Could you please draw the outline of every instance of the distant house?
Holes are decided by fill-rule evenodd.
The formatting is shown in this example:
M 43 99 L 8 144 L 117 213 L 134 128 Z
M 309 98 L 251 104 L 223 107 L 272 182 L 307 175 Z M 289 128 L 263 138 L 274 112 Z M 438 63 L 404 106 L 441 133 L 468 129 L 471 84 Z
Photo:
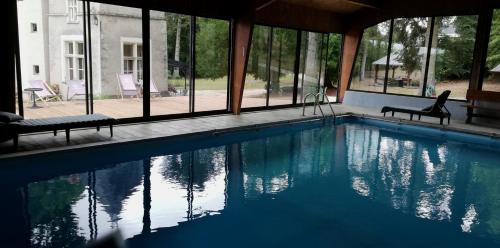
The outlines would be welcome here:
M 500 64 L 498 64 L 498 65 L 489 71 L 492 73 L 492 77 L 495 79 L 500 79 Z
M 52 85 L 57 85 L 62 89 L 60 93 L 65 94 L 65 82 L 69 80 L 84 80 L 85 71 L 82 2 L 75 0 L 17 0 L 19 25 L 21 68 L 23 87 L 28 87 L 29 80 L 43 80 Z M 90 29 L 92 50 L 92 73 L 94 96 L 115 96 L 119 94 L 119 89 L 116 74 L 133 74 L 137 81 L 141 81 L 143 76 L 142 61 L 142 25 L 141 10 L 137 9 L 97 3 L 91 3 Z M 151 51 L 151 63 L 152 79 L 156 81 L 161 90 L 167 90 L 167 61 L 166 22 L 162 12 L 152 12 L 150 26 L 156 32 L 151 32 Z

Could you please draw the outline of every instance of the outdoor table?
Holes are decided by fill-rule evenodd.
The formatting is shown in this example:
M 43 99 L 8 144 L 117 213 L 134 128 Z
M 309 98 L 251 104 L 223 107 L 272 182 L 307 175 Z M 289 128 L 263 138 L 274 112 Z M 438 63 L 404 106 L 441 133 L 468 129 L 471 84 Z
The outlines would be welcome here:
M 33 105 L 29 108 L 39 108 L 41 107 L 37 106 L 36 101 L 36 96 L 35 92 L 44 90 L 41 88 L 27 88 L 25 89 L 24 90 L 24 91 L 32 93 L 31 94 L 31 96 L 33 100 Z

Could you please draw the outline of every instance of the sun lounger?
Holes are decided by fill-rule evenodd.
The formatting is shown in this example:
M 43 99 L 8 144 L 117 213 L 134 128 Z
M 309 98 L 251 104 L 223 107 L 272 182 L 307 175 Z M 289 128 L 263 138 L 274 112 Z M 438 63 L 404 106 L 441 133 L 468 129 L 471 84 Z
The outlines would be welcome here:
M 437 97 L 436 102 L 432 105 L 428 107 L 421 109 L 410 108 L 404 107 L 398 107 L 384 106 L 381 111 L 385 117 L 387 112 L 392 112 L 393 117 L 395 112 L 406 113 L 410 114 L 410 120 L 413 120 L 413 115 L 418 115 L 418 119 L 420 120 L 422 116 L 426 116 L 440 118 L 440 124 L 443 125 L 443 119 L 447 117 L 449 125 L 451 114 L 446 107 L 445 104 L 451 92 L 451 91 L 447 90 Z
M 70 100 L 74 97 L 77 96 L 86 96 L 86 92 L 85 85 L 84 81 L 80 80 L 70 80 L 68 81 L 67 82 L 68 89 L 67 92 L 67 99 Z
M 98 132 L 102 126 L 109 126 L 111 137 L 113 136 L 113 126 L 116 122 L 116 119 L 100 114 L 93 114 L 89 115 L 70 116 L 36 119 L 20 120 L 8 123 L 14 129 L 14 146 L 17 147 L 19 134 L 39 132 L 49 131 L 53 131 L 56 136 L 58 130 L 65 130 L 66 136 L 66 140 L 69 144 L 70 138 L 70 129 L 96 127 Z
M 150 80 L 150 93 L 151 95 L 160 96 L 161 94 L 157 87 L 155 82 L 152 80 Z
M 122 99 L 126 96 L 139 98 L 140 97 L 140 93 L 136 86 L 133 76 L 133 74 L 117 74 L 117 79 L 118 79 L 121 97 Z
M 62 101 L 62 99 L 58 96 L 60 95 L 55 94 L 52 90 L 44 81 L 40 80 L 30 80 L 29 83 L 31 88 L 39 88 L 43 90 L 39 91 L 35 91 L 34 93 L 36 94 L 37 98 L 45 102 L 53 100 Z

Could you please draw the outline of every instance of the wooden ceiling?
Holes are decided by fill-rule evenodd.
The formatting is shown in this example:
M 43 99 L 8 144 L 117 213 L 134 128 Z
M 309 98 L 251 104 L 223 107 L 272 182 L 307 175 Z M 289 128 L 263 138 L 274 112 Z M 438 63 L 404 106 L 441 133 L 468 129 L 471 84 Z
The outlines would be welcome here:
M 141 7 L 148 6 L 153 9 L 198 16 L 221 18 L 236 18 L 242 15 L 250 15 L 254 17 L 256 23 L 268 25 L 324 32 L 333 32 L 342 33 L 354 26 L 361 27 L 369 26 L 385 20 L 397 17 L 444 15 L 457 15 L 476 14 L 493 7 L 500 7 L 500 0 L 209 0 L 93 0 L 95 1 Z

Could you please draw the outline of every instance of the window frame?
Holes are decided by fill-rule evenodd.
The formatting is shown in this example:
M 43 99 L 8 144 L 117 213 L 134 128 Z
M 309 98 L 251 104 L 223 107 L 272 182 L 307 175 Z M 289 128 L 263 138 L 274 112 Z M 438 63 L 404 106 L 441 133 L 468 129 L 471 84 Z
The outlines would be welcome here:
M 390 56 L 392 49 L 393 38 L 394 30 L 393 28 L 394 24 L 394 20 L 401 18 L 416 18 L 414 17 L 395 17 L 384 21 L 390 21 L 389 42 L 387 60 L 385 68 L 385 74 L 386 76 L 384 84 L 384 88 L 383 92 L 377 92 L 365 90 L 352 89 L 352 79 L 354 74 L 355 64 L 358 57 L 362 39 L 365 32 L 368 28 L 375 26 L 383 22 L 364 28 L 362 33 L 359 38 L 354 61 L 351 67 L 351 72 L 349 77 L 349 81 L 347 86 L 347 90 L 351 91 L 371 93 L 378 94 L 383 94 L 399 96 L 422 98 L 432 99 L 436 99 L 437 95 L 434 97 L 430 96 L 426 96 L 426 89 L 428 82 L 428 77 L 430 56 L 430 52 L 432 48 L 433 44 L 431 39 L 427 42 L 426 47 L 424 79 L 423 85 L 424 89 L 420 95 L 410 95 L 397 93 L 393 93 L 387 92 L 388 79 Z M 430 25 L 430 30 L 432 33 L 436 32 L 434 27 L 436 18 L 440 17 L 465 16 L 477 16 L 478 20 L 476 27 L 476 35 L 474 38 L 474 45 L 476 48 L 478 40 L 477 37 L 477 32 L 479 29 L 479 19 L 482 14 L 477 14 L 475 15 L 450 15 L 430 16 L 426 16 L 427 18 L 431 18 L 431 22 L 427 24 Z M 472 75 L 474 69 L 472 65 L 467 89 L 472 89 Z M 453 101 L 466 102 L 466 99 L 449 99 Z M 478 84 L 482 86 L 483 77 Z M 485 69 L 483 65 L 480 69 L 484 71 Z M 475 56 L 475 51 L 472 55 Z M 489 40 L 489 33 L 488 35 L 488 42 Z M 491 22 L 488 24 L 491 26 Z M 490 10 L 493 11 L 494 9 Z
M 66 9 L 67 23 L 72 24 L 70 23 L 77 24 L 79 23 L 78 12 L 79 9 L 78 4 L 79 6 L 78 1 L 80 0 L 66 0 Z
M 83 35 L 62 35 L 61 38 L 61 74 L 61 79 L 65 81 L 72 80 L 80 80 L 85 81 L 85 76 L 86 72 L 85 67 L 85 43 L 83 39 Z M 73 53 L 67 52 L 67 45 L 72 43 L 73 49 Z M 81 44 L 83 49 L 82 54 L 78 54 L 78 44 Z M 73 64 L 73 68 L 67 68 L 69 67 L 68 59 L 71 59 Z M 82 68 L 78 68 L 79 59 L 83 60 Z M 69 74 L 70 69 L 73 71 L 73 78 Z M 81 70 L 81 80 L 79 76 Z

